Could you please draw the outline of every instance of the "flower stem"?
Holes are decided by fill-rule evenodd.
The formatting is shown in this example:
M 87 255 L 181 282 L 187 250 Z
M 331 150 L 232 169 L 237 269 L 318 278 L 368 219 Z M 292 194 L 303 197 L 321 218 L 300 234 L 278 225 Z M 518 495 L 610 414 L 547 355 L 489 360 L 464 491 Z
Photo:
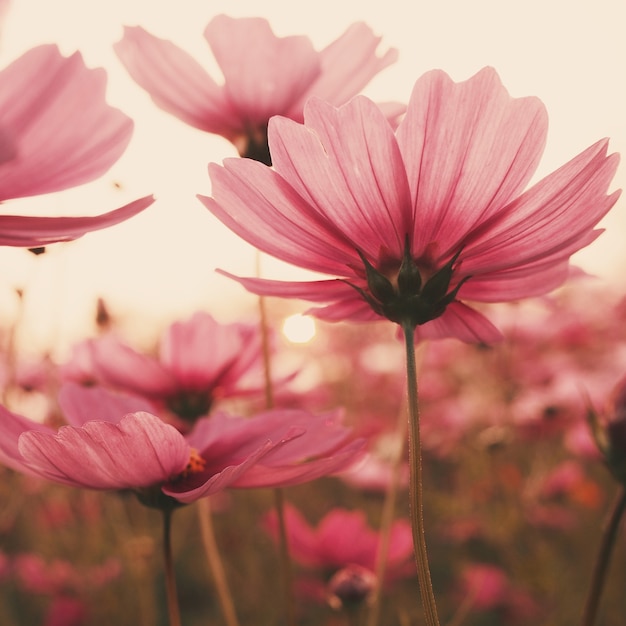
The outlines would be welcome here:
M 393 461 L 392 476 L 386 492 L 381 516 L 380 535 L 376 561 L 376 573 L 377 583 L 368 617 L 367 626 L 377 626 L 379 621 L 382 597 L 382 588 L 385 575 L 391 536 L 391 529 L 395 514 L 396 502 L 404 456 L 407 425 L 406 415 L 403 410 L 399 415 L 397 430 L 401 444 Z
M 209 565 L 214 581 L 222 613 L 228 626 L 239 626 L 232 597 L 226 577 L 225 572 L 215 536 L 209 498 L 201 498 L 197 503 L 202 540 Z
M 409 491 L 414 551 L 421 599 L 427 626 L 439 626 L 439 622 L 429 567 L 425 538 L 423 510 L 422 464 L 419 422 L 419 413 L 416 362 L 414 340 L 414 328 L 409 322 L 402 324 L 405 340 L 408 401 L 409 425 L 409 464 L 410 468 Z
M 626 507 L 626 489 L 621 486 L 614 503 L 613 508 L 603 530 L 603 535 L 593 572 L 586 603 L 583 615 L 582 626 L 594 626 L 607 572 L 618 528 L 623 514 Z
M 284 495 L 281 488 L 274 488 L 274 501 L 279 527 L 279 555 L 286 623 L 289 626 L 295 626 L 295 608 L 293 595 L 292 570 L 287 534 L 286 522 L 284 512 Z M 269 325 L 265 300 L 264 296 L 259 296 L 258 302 L 260 321 L 261 344 L 264 372 L 265 407 L 269 410 L 274 408 L 274 393 L 272 375 L 272 367 L 269 334 Z M 256 259 L 256 275 L 261 277 L 261 252 L 257 250 Z
M 173 510 L 167 508 L 163 510 L 163 549 L 165 574 L 166 592 L 169 621 L 169 626 L 181 626 L 180 608 L 179 607 L 173 563 L 171 543 L 171 523 Z

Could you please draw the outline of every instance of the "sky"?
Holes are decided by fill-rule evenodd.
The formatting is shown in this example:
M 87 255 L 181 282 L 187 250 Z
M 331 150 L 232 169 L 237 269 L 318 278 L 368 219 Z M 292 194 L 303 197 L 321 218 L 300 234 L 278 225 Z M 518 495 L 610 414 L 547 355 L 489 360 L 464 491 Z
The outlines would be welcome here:
M 313 3 L 282 0 L 107 0 L 11 0 L 0 36 L 0 68 L 40 43 L 57 43 L 65 55 L 80 50 L 89 67 L 104 67 L 108 73 L 108 101 L 135 119 L 135 132 L 127 152 L 100 180 L 66 192 L 5 203 L 3 212 L 45 215 L 98 214 L 153 192 L 158 202 L 133 220 L 73 242 L 50 247 L 40 258 L 19 249 L 0 249 L 0 319 L 10 324 L 20 316 L 19 339 L 26 346 L 58 351 L 88 332 L 96 298 L 102 296 L 131 331 L 147 338 L 174 319 L 187 317 L 196 309 L 205 309 L 223 321 L 236 321 L 253 307 L 254 299 L 239 286 L 215 273 L 216 266 L 244 275 L 255 275 L 256 253 L 225 228 L 195 198 L 196 193 L 211 195 L 206 164 L 236 155 L 233 147 L 224 139 L 195 130 L 156 108 L 144 91 L 132 81 L 113 52 L 112 45 L 120 39 L 124 25 L 141 25 L 153 34 L 172 41 L 194 55 L 216 78 L 220 76 L 202 33 L 212 17 L 223 12 L 233 17 L 258 16 L 266 17 L 277 35 L 306 34 L 317 48 L 325 47 L 355 21 L 365 21 L 382 39 L 380 51 L 394 46 L 400 52 L 398 61 L 378 75 L 363 92 L 374 100 L 407 101 L 416 78 L 433 67 L 443 69 L 455 80 L 464 80 L 486 65 L 494 66 L 512 96 L 537 95 L 546 105 L 550 119 L 549 140 L 535 179 L 550 172 L 599 139 L 610 136 L 610 150 L 626 154 L 626 2 L 622 0 L 438 0 L 412 2 L 399 0 L 318 0 Z M 595 244 L 575 257 L 575 262 L 617 292 L 626 292 L 625 202 L 622 198 L 602 224 L 607 230 Z M 308 278 L 308 274 L 264 257 L 261 270 L 266 277 Z M 622 163 L 611 189 L 625 187 L 626 166 Z M 15 289 L 25 292 L 21 308 Z

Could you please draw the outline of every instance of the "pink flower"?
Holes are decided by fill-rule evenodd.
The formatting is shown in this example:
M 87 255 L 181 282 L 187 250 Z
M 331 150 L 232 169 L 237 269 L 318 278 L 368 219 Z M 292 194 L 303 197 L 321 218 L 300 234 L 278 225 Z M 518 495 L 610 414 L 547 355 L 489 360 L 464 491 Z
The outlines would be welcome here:
M 95 489 L 127 489 L 135 491 L 143 502 L 151 506 L 169 506 L 175 501 L 187 503 L 230 487 L 244 488 L 294 485 L 342 470 L 360 453 L 363 441 L 352 441 L 350 431 L 342 426 L 337 413 L 316 416 L 302 411 L 271 411 L 249 419 L 231 417 L 222 413 L 198 421 L 187 437 L 154 415 L 142 410 L 142 400 L 109 392 L 101 388 L 85 388 L 69 382 L 61 390 L 59 404 L 69 423 L 57 431 L 45 425 L 34 423 L 0 406 L 0 461 L 16 470 L 67 485 Z
M 371 320 L 383 318 L 417 327 L 419 338 L 456 337 L 465 341 L 493 341 L 501 335 L 481 313 L 461 302 L 467 300 L 486 302 L 506 301 L 547 293 L 567 279 L 570 255 L 594 241 L 600 231 L 593 228 L 618 199 L 618 193 L 605 195 L 618 163 L 618 155 L 606 156 L 607 140 L 598 142 L 524 192 L 537 166 L 546 138 L 547 118 L 542 102 L 534 98 L 511 99 L 492 68 L 485 68 L 467 81 L 455 84 L 443 71 L 431 71 L 416 82 L 406 114 L 395 134 L 377 106 L 361 95 L 339 109 L 314 98 L 306 105 L 303 125 L 282 117 L 274 117 L 269 124 L 269 142 L 274 169 L 246 159 L 226 159 L 223 166 L 209 164 L 213 198 L 198 196 L 211 212 L 245 240 L 278 259 L 336 278 L 301 283 L 251 279 L 237 279 L 254 293 L 304 299 L 326 305 L 312 311 L 325 320 Z
M 111 335 L 87 341 L 75 347 L 73 362 L 66 368 L 66 374 L 77 380 L 98 381 L 105 385 L 145 397 L 159 408 L 168 410 L 183 419 L 191 421 L 209 413 L 217 399 L 262 392 L 264 384 L 261 357 L 261 342 L 257 326 L 238 323 L 220 324 L 208 313 L 198 312 L 187 320 L 173 323 L 166 331 L 161 340 L 157 357 L 140 354 Z
M 65 58 L 54 45 L 43 45 L 30 50 L 0 72 L 0 201 L 55 192 L 79 185 L 95 179 L 104 174 L 123 153 L 132 135 L 133 122 L 124 113 L 107 105 L 105 99 L 106 73 L 101 69 L 86 69 L 79 52 Z M 0 216 L 0 245 L 31 247 L 43 246 L 53 242 L 75 239 L 90 231 L 113 225 L 135 215 L 153 202 L 153 197 L 145 197 L 114 211 L 94 217 L 26 217 L 7 215 Z
M 365 515 L 362 511 L 350 511 L 339 508 L 332 509 L 319 523 L 316 528 L 310 526 L 299 511 L 292 506 L 287 506 L 285 512 L 290 552 L 294 560 L 308 567 L 339 570 L 351 564 L 356 565 L 375 571 L 379 540 L 379 533 L 369 527 Z M 387 566 L 387 578 L 391 580 L 412 575 L 414 571 L 412 559 L 412 537 L 410 525 L 407 520 L 397 520 L 392 524 Z M 277 520 L 273 511 L 265 517 L 265 526 L 273 537 L 277 536 Z
M 114 46 L 117 54 L 135 81 L 150 94 L 156 105 L 194 127 L 204 131 L 221 135 L 235 144 L 241 155 L 268 162 L 267 141 L 267 125 L 271 116 L 281 114 L 301 122 L 304 103 L 312 94 L 338 105 L 346 102 L 357 93 L 380 71 L 396 60 L 398 52 L 392 48 L 379 58 L 375 52 L 380 41 L 364 23 L 356 23 L 334 42 L 319 52 L 315 51 L 309 39 L 303 36 L 276 37 L 265 18 L 233 18 L 218 14 L 206 28 L 204 34 L 224 76 L 224 84 L 217 84 L 195 59 L 172 43 L 153 36 L 140 27 L 126 27 L 123 39 Z M 391 117 L 402 112 L 398 107 L 389 107 Z

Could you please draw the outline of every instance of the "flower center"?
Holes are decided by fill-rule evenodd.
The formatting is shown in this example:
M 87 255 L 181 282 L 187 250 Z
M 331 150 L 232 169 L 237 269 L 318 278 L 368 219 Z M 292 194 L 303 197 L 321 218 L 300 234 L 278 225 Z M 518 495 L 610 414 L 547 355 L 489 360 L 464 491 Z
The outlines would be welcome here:
M 408 325 L 413 328 L 426 323 L 442 315 L 447 307 L 455 298 L 461 286 L 470 277 L 465 277 L 450 291 L 450 285 L 460 251 L 444 266 L 423 276 L 418 264 L 411 255 L 408 235 L 405 240 L 405 247 L 403 257 L 397 273 L 391 279 L 372 265 L 361 252 L 357 251 L 364 265 L 368 289 L 366 290 L 352 285 L 368 303 L 376 313 L 400 325 Z

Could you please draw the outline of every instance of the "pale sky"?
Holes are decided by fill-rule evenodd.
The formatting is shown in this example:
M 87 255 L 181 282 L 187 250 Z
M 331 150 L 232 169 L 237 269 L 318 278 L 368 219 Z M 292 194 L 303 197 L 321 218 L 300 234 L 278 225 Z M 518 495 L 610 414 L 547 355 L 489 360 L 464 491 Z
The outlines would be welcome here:
M 374 79 L 364 93 L 374 99 L 406 102 L 417 77 L 429 69 L 442 68 L 456 80 L 466 79 L 487 64 L 495 67 L 512 96 L 536 95 L 546 104 L 550 119 L 548 143 L 537 177 L 545 175 L 600 138 L 611 137 L 610 149 L 626 155 L 626 2 L 622 0 L 432 0 L 428 3 L 396 0 L 319 0 L 315 2 L 232 0 L 12 0 L 0 38 L 0 67 L 41 42 L 58 44 L 65 55 L 80 49 L 89 67 L 103 66 L 109 74 L 108 101 L 135 119 L 135 133 L 129 149 L 111 171 L 100 180 L 67 192 L 4 204 L 4 213 L 45 214 L 95 214 L 154 192 L 158 201 L 143 214 L 111 229 L 88 235 L 79 241 L 50 247 L 47 254 L 37 258 L 20 249 L 1 249 L 0 318 L 10 321 L 16 315 L 15 287 L 25 289 L 25 318 L 19 334 L 23 344 L 56 349 L 83 335 L 96 298 L 103 295 L 131 328 L 155 336 L 162 325 L 202 307 L 224 321 L 239 319 L 241 311 L 255 301 L 242 288 L 215 274 L 215 267 L 253 276 L 255 253 L 214 219 L 195 197 L 195 193 L 210 194 L 207 164 L 236 154 L 228 141 L 195 130 L 156 108 L 146 94 L 129 77 L 111 49 L 126 25 L 141 25 L 155 35 L 171 40 L 191 53 L 219 78 L 202 32 L 216 14 L 267 17 L 277 35 L 307 34 L 320 49 L 341 34 L 352 22 L 363 20 L 382 38 L 381 48 L 398 47 L 400 59 Z M 580 266 L 598 275 L 610 288 L 626 294 L 625 201 L 623 197 L 605 221 L 606 234 L 575 259 Z M 301 277 L 305 274 L 264 258 L 264 275 Z M 625 166 L 622 162 L 612 189 L 625 187 Z

